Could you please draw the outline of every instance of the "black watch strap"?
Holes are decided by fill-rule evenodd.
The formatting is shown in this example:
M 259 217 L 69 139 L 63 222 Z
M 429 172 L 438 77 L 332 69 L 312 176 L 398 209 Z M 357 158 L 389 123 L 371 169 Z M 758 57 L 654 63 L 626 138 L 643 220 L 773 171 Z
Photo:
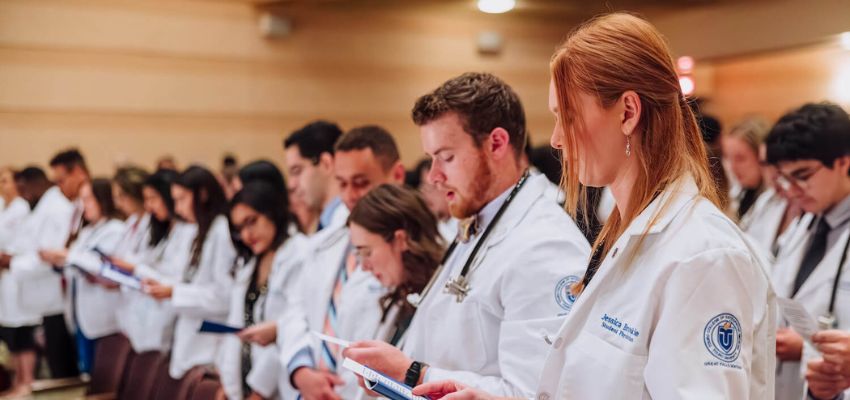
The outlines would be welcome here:
M 426 364 L 417 361 L 413 361 L 407 371 L 405 377 L 404 381 L 405 385 L 412 387 L 416 386 L 418 384 L 423 368 Z

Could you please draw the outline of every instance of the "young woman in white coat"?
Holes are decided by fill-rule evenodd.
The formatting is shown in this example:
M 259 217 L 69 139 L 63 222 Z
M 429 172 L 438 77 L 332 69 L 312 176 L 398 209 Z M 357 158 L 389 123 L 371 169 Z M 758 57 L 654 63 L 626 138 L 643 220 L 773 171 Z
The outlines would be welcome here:
M 245 251 L 239 258 L 235 272 L 235 284 L 231 292 L 228 325 L 246 328 L 269 321 L 274 322 L 282 311 L 286 296 L 295 290 L 301 272 L 302 264 L 299 253 L 306 240 L 295 227 L 289 208 L 285 187 L 277 188 L 265 182 L 249 182 L 231 200 L 231 222 L 238 234 L 238 247 L 243 247 Z M 263 344 L 246 340 L 236 335 L 228 335 L 224 339 L 217 363 L 219 373 L 225 395 L 230 399 L 275 399 L 294 398 L 279 359 L 279 350 L 273 339 L 268 343 Z M 270 327 L 277 328 L 273 322 Z
M 143 291 L 157 300 L 169 299 L 177 316 L 169 372 L 172 378 L 179 379 L 193 367 L 213 365 L 222 337 L 198 332 L 203 320 L 225 322 L 229 308 L 229 296 L 221 295 L 230 292 L 233 284 L 231 273 L 236 254 L 231 237 L 229 223 L 227 218 L 228 206 L 223 190 L 214 175 L 203 167 L 191 166 L 178 176 L 171 188 L 177 215 L 197 227 L 197 233 L 193 241 L 190 259 L 179 280 L 169 277 L 163 279 L 147 278 L 143 280 Z
M 177 177 L 177 173 L 170 170 L 160 170 L 145 179 L 142 186 L 145 213 L 149 216 L 149 227 L 138 252 L 130 254 L 117 254 L 111 259 L 114 264 L 141 279 L 155 279 L 159 281 L 179 281 L 191 257 L 192 244 L 197 233 L 197 226 L 181 221 L 175 214 L 171 186 Z M 138 290 L 126 288 L 122 290 L 122 301 L 116 311 L 118 323 L 121 329 L 128 338 L 134 351 L 138 353 L 153 351 L 167 352 L 171 347 L 176 316 L 169 300 L 156 299 Z
M 572 289 L 576 300 L 559 333 L 545 339 L 552 345 L 535 396 L 539 399 L 773 399 L 775 300 L 766 274 L 735 224 L 724 215 L 707 163 L 707 155 L 693 114 L 680 89 L 669 49 L 658 31 L 648 22 L 632 15 L 616 13 L 595 18 L 573 31 L 551 61 L 550 107 L 557 120 L 550 144 L 563 153 L 568 210 L 574 214 L 580 202 L 579 182 L 592 187 L 610 185 L 617 205 L 594 245 L 594 254 L 583 279 Z M 429 383 L 414 389 L 416 394 L 448 399 L 489 399 L 493 396 L 452 381 Z
M 0 252 L 8 251 L 13 238 L 14 238 L 16 231 L 30 211 L 30 206 L 18 193 L 14 178 L 15 171 L 7 166 L 0 168 L 0 197 L 3 201 L 4 207 L 0 209 Z
M 95 249 L 109 255 L 118 247 L 124 230 L 121 213 L 115 207 L 112 195 L 111 180 L 98 178 L 84 184 L 80 189 L 80 198 L 83 205 L 83 214 L 84 224 L 77 237 L 68 249 L 52 250 L 41 250 L 40 255 L 43 260 L 57 266 L 62 266 L 68 285 L 65 292 L 66 304 L 65 318 L 74 333 L 78 358 L 78 365 L 81 373 L 88 373 L 92 370 L 97 339 L 118 332 L 118 328 L 113 308 L 120 300 L 120 292 L 117 286 L 99 277 L 103 261 Z
M 768 186 L 764 176 L 763 166 L 760 162 L 759 149 L 769 129 L 767 122 L 760 117 L 748 117 L 739 122 L 721 137 L 723 161 L 729 168 L 740 188 L 739 194 L 735 192 L 730 211 L 739 221 L 745 216 L 752 213 L 758 214 L 760 210 L 754 210 L 753 208 L 757 200 Z
M 129 166 L 120 168 L 113 177 L 112 190 L 115 207 L 126 216 L 125 223 L 125 230 L 117 247 L 111 256 L 126 258 L 135 257 L 145 249 L 145 242 L 147 238 L 150 221 L 150 215 L 145 212 L 144 205 L 144 184 L 150 175 L 141 168 Z
M 421 195 L 409 188 L 385 184 L 372 190 L 356 204 L 349 217 L 349 225 L 351 240 L 361 268 L 371 273 L 388 291 L 380 300 L 382 312 L 381 322 L 372 339 L 388 343 L 397 347 L 401 345 L 416 309 L 408 300 L 408 296 L 421 294 L 440 266 L 445 250 L 445 244 L 440 232 L 437 218 Z M 343 354 L 349 356 L 348 349 Z M 360 341 L 359 345 L 368 343 Z
M 444 241 L 439 231 L 437 219 L 421 195 L 411 189 L 394 185 L 384 184 L 373 190 L 360 200 L 350 214 L 348 223 L 351 234 L 351 240 L 361 268 L 371 273 L 389 291 L 379 300 L 383 311 L 380 327 L 373 338 L 395 345 L 399 345 L 416 309 L 408 300 L 409 295 L 421 293 L 439 267 L 445 250 Z

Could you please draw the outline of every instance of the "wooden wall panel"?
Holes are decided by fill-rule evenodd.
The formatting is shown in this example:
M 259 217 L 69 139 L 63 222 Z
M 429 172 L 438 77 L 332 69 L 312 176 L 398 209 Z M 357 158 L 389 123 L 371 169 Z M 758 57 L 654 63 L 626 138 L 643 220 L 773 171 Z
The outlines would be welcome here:
M 311 8 L 287 10 L 296 27 L 293 36 L 276 41 L 261 39 L 256 27 L 257 11 L 249 3 L 151 0 L 58 0 L 46 1 L 8 0 L 0 3 L 0 124 L 0 163 L 22 164 L 46 161 L 53 152 L 73 144 L 82 148 L 97 173 L 110 172 L 115 163 L 128 160 L 150 166 L 161 153 L 173 154 L 181 163 L 200 162 L 216 166 L 222 153 L 232 150 L 244 161 L 260 157 L 281 160 L 281 137 L 309 120 L 320 117 L 337 120 L 345 127 L 369 123 L 383 124 L 397 136 L 406 162 L 412 165 L 421 154 L 417 130 L 409 120 L 409 111 L 415 99 L 448 78 L 468 70 L 493 71 L 514 86 L 525 102 L 535 142 L 547 142 L 552 120 L 546 110 L 549 57 L 566 30 L 558 24 L 546 26 L 489 17 L 461 18 L 427 7 L 422 10 L 344 10 L 337 12 Z M 497 57 L 477 55 L 474 46 L 475 35 L 482 29 L 496 29 L 508 36 L 504 53 Z
M 718 115 L 725 126 L 729 127 L 741 119 L 752 114 L 762 115 L 770 120 L 776 120 L 784 113 L 807 102 L 829 101 L 838 103 L 850 111 L 850 50 L 846 50 L 836 45 L 819 45 L 720 61 L 712 64 L 713 86 L 708 110 Z

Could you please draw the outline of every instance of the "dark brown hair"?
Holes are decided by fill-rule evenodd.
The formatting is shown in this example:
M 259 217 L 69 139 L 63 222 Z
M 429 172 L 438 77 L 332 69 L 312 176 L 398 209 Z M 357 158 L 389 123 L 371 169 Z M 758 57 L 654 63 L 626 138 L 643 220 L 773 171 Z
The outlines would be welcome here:
M 356 204 L 349 217 L 348 224 L 355 223 L 370 232 L 381 236 L 388 242 L 392 241 L 396 231 L 403 230 L 408 236 L 407 244 L 408 248 L 402 255 L 402 262 L 404 270 L 404 282 L 380 299 L 384 309 L 384 317 L 393 304 L 401 305 L 403 314 L 413 313 L 413 308 L 406 300 L 407 295 L 421 292 L 427 284 L 440 264 L 444 251 L 444 242 L 438 231 L 436 217 L 432 214 L 423 198 L 415 190 L 388 184 L 384 184 L 372 190 Z
M 102 216 L 107 219 L 124 219 L 123 214 L 116 208 L 112 194 L 112 181 L 106 178 L 95 178 L 90 182 L 93 195 L 101 210 Z
M 340 137 L 335 146 L 335 152 L 344 152 L 348 151 L 370 149 L 385 170 L 389 170 L 394 164 L 400 160 L 400 154 L 396 143 L 391 134 L 385 129 L 376 125 L 368 125 L 357 127 L 350 130 Z
M 509 133 L 510 141 L 518 157 L 526 147 L 526 119 L 523 107 L 519 98 L 510 86 L 494 75 L 487 73 L 475 73 L 469 72 L 448 80 L 432 92 L 421 97 L 417 100 L 412 111 L 412 119 L 419 127 L 450 113 L 456 113 L 460 119 L 465 132 L 471 135 L 476 145 L 480 146 L 483 140 L 495 129 L 501 127 Z

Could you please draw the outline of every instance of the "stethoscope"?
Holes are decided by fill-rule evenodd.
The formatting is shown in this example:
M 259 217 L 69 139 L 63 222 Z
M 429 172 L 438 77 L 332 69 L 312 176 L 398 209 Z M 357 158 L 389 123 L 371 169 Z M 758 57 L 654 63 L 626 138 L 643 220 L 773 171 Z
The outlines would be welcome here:
M 478 252 L 488 237 L 492 230 L 520 190 L 523 186 L 530 174 L 527 169 L 522 176 L 496 213 L 491 223 L 487 226 L 471 252 L 458 276 L 449 280 L 444 287 L 444 292 L 455 295 L 458 303 L 462 302 L 468 294 L 471 288 L 470 288 L 468 275 L 472 264 L 476 257 Z M 447 250 L 442 260 L 439 268 L 433 275 L 431 279 L 423 290 L 421 294 L 414 293 L 407 295 L 407 301 L 417 309 L 422 301 L 430 292 L 434 284 L 441 274 L 444 268 L 446 263 L 458 244 L 458 239 L 456 238 Z
M 834 312 L 837 295 L 837 290 L 839 286 L 844 265 L 847 260 L 847 254 L 850 249 L 850 233 L 841 254 L 840 261 L 837 268 L 831 291 L 830 300 L 826 314 L 818 317 L 818 325 L 820 330 L 834 329 L 838 327 L 838 322 Z

